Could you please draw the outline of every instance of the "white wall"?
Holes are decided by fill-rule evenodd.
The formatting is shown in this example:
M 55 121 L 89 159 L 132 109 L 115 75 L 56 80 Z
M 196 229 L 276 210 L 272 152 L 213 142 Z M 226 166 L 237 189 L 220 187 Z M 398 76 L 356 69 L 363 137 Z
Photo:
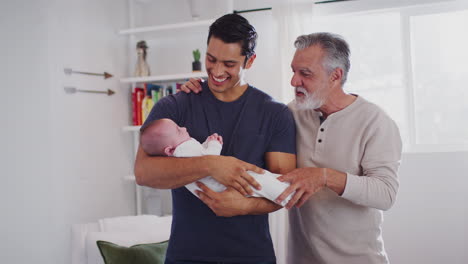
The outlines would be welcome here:
M 46 243 L 49 238 L 56 241 L 59 236 L 58 232 L 52 232 L 49 222 L 56 223 L 57 219 L 53 210 L 56 194 L 51 173 L 51 147 L 50 128 L 51 120 L 49 112 L 50 98 L 48 71 L 44 65 L 48 65 L 48 43 L 42 34 L 47 28 L 47 12 L 39 2 L 30 3 L 27 10 L 22 9 L 25 1 L 11 2 L 1 2 L 0 13 L 0 32 L 2 32 L 2 41 L 0 41 L 0 71 L 2 83 L 1 108 L 0 117 L 2 130 L 0 139 L 1 143 L 0 159 L 2 171 L 0 189 L 1 220 L 0 231 L 0 254 L 4 263 L 26 263 L 34 259 L 48 260 L 53 254 L 53 248 Z M 27 245 L 31 250 L 33 257 L 27 256 L 24 251 Z M 23 14 L 18 16 L 13 14 Z
M 400 173 L 400 188 L 397 201 L 392 209 L 385 213 L 385 220 L 383 229 L 385 244 L 392 263 L 404 264 L 419 263 L 435 264 L 440 263 L 450 263 L 457 264 L 468 263 L 468 193 L 466 189 L 468 182 L 468 152 L 453 152 L 449 153 L 404 153 Z
M 0 43 L 0 71 L 2 86 L 0 121 L 2 125 L 0 158 L 2 171 L 0 196 L 1 212 L 0 238 L 0 255 L 3 263 L 70 263 L 70 224 L 94 221 L 103 217 L 134 214 L 134 187 L 132 183 L 122 181 L 122 177 L 131 173 L 131 136 L 121 132 L 121 127 L 129 124 L 129 90 L 119 84 L 118 78 L 126 74 L 126 40 L 116 34 L 117 30 L 126 27 L 127 21 L 126 1 L 67 0 L 63 1 L 43 0 L 33 1 L 0 1 L 0 29 L 2 36 Z M 78 70 L 97 72 L 108 71 L 116 76 L 106 81 L 98 77 L 82 76 L 64 76 L 63 67 L 71 67 Z M 63 90 L 63 85 L 72 85 L 82 89 L 104 90 L 109 88 L 117 92 L 112 96 L 97 94 L 82 94 L 66 95 Z

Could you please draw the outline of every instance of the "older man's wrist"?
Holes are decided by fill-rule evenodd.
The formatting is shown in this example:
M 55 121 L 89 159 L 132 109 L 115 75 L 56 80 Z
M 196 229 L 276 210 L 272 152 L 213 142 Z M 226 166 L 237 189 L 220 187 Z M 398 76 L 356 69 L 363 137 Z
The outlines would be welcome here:
M 326 169 L 325 170 L 326 176 L 325 187 L 329 188 L 330 189 L 336 193 L 341 196 L 343 194 L 346 184 L 347 174 L 339 171 L 328 168 Z

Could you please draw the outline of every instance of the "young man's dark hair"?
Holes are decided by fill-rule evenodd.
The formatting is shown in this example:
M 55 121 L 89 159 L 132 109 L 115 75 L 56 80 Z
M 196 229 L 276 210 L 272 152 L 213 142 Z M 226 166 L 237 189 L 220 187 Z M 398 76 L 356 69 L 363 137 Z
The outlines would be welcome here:
M 247 19 L 237 14 L 227 14 L 217 19 L 210 27 L 207 42 L 208 44 L 211 37 L 213 36 L 220 39 L 226 43 L 240 43 L 242 48 L 241 55 L 246 56 L 244 63 L 253 55 L 255 54 L 255 50 L 257 37 L 257 33 L 254 27 L 249 23 Z

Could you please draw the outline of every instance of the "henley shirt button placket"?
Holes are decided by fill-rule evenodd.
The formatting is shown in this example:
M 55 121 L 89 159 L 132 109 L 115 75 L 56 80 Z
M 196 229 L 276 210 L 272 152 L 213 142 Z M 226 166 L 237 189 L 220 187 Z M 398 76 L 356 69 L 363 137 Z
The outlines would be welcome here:
M 318 143 L 321 143 L 322 141 L 322 139 L 318 139 Z M 324 128 L 320 128 L 320 131 L 323 132 L 324 130 Z

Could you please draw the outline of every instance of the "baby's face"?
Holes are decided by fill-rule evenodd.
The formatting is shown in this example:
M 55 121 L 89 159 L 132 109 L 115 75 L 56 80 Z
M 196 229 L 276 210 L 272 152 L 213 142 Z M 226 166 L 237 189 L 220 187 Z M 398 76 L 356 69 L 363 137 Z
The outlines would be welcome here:
M 172 135 L 171 140 L 172 141 L 171 144 L 173 146 L 177 146 L 182 143 L 190 139 L 190 136 L 185 127 L 181 127 L 177 126 L 178 125 L 173 122 L 167 125 L 171 126 L 169 128 L 170 135 L 171 134 Z

